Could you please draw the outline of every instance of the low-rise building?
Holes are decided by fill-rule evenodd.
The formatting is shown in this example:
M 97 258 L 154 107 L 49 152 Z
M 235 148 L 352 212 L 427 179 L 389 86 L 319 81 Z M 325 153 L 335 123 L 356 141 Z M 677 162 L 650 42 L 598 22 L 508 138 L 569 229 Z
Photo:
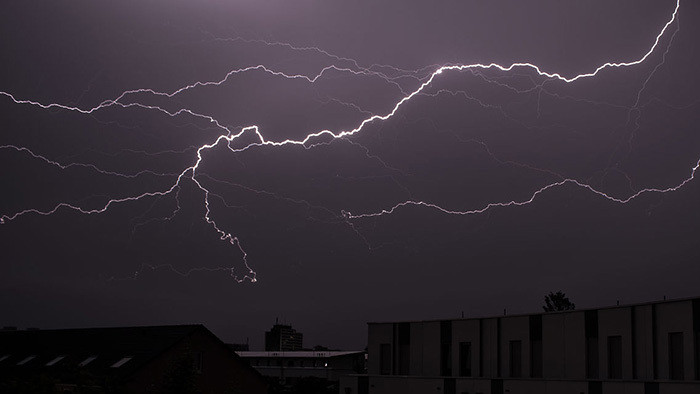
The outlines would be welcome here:
M 368 374 L 342 378 L 340 385 L 340 394 L 442 393 L 447 394 L 518 394 L 543 393 L 602 394 L 615 393 L 638 394 L 683 394 L 700 393 L 700 298 L 572 311 L 447 320 L 377 323 L 368 323 Z
M 248 352 L 236 352 L 243 358 L 249 362 L 251 366 L 257 370 L 263 375 L 277 380 L 283 385 L 293 385 L 297 379 L 313 377 L 337 383 L 342 375 L 365 373 L 366 351 L 300 351 L 278 352 Z
M 101 328 L 48 330 L 0 330 L 0 393 L 48 392 L 82 393 L 89 392 L 144 393 L 159 392 L 238 393 L 265 394 L 268 387 L 264 377 L 202 325 L 182 325 L 174 326 Z

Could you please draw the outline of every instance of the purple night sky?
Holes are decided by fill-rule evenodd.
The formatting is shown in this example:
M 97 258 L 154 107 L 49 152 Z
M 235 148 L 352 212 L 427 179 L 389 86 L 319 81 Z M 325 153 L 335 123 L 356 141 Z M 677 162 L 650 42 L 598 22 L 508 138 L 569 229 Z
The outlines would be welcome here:
M 700 270 L 700 183 L 692 179 L 700 157 L 699 2 L 676 0 L 398 1 L 89 1 L 24 1 L 4 6 L 0 19 L 2 70 L 0 74 L 0 325 L 43 328 L 202 323 L 227 342 L 242 342 L 249 336 L 252 349 L 262 348 L 263 334 L 278 317 L 305 334 L 305 346 L 363 349 L 366 344 L 366 322 L 440 318 L 540 311 L 544 294 L 563 289 L 579 308 L 696 295 Z M 518 61 L 532 66 L 508 67 Z

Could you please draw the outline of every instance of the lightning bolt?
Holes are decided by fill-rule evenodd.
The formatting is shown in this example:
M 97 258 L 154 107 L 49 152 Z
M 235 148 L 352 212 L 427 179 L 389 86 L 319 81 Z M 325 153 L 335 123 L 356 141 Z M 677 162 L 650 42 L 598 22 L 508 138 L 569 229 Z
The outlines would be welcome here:
M 166 188 L 110 199 L 100 207 L 89 209 L 73 203 L 61 202 L 46 210 L 31 208 L 0 215 L 0 224 L 5 224 L 29 214 L 51 215 L 63 208 L 87 215 L 104 213 L 114 205 L 176 194 L 185 179 L 191 182 L 203 193 L 204 211 L 203 219 L 222 240 L 241 252 L 245 272 L 238 274 L 232 267 L 200 268 L 180 270 L 170 265 L 143 265 L 134 277 L 143 269 L 157 270 L 163 267 L 183 276 L 200 271 L 225 271 L 238 282 L 257 280 L 255 272 L 248 263 L 247 254 L 238 238 L 219 226 L 213 217 L 210 202 L 210 197 L 223 198 L 202 184 L 201 179 L 217 180 L 208 175 L 200 172 L 200 165 L 204 160 L 206 152 L 216 147 L 224 147 L 234 154 L 254 148 L 269 147 L 298 146 L 308 149 L 336 140 L 345 140 L 362 149 L 366 157 L 380 161 L 386 169 L 397 170 L 361 145 L 348 139 L 366 128 L 369 124 L 384 122 L 395 116 L 404 105 L 416 97 L 450 94 L 478 101 L 481 106 L 500 109 L 470 96 L 467 92 L 442 89 L 432 93 L 426 90 L 445 73 L 469 71 L 474 75 L 507 88 L 514 89 L 493 79 L 486 78 L 480 71 L 491 70 L 508 73 L 518 70 L 529 70 L 545 81 L 541 83 L 534 83 L 532 90 L 544 91 L 544 82 L 557 82 L 571 84 L 579 80 L 594 77 L 604 70 L 614 68 L 626 68 L 642 64 L 652 55 L 671 25 L 677 21 L 680 4 L 677 0 L 669 19 L 663 26 L 649 49 L 639 59 L 623 62 L 607 62 L 597 67 L 593 71 L 567 77 L 557 72 L 549 72 L 530 62 L 515 62 L 509 65 L 489 63 L 435 65 L 413 70 L 407 70 L 392 66 L 379 64 L 363 67 L 356 60 L 336 55 L 316 47 L 300 47 L 285 43 L 237 38 L 229 40 L 285 48 L 296 51 L 311 51 L 325 56 L 338 63 L 329 65 L 312 74 L 291 74 L 268 67 L 262 64 L 232 69 L 218 80 L 194 82 L 169 92 L 163 92 L 148 88 L 126 90 L 113 99 L 104 100 L 96 106 L 86 108 L 67 104 L 42 102 L 18 98 L 12 93 L 0 91 L 0 95 L 19 105 L 29 105 L 44 109 L 57 109 L 92 115 L 98 111 L 113 107 L 124 109 L 133 108 L 159 112 L 169 117 L 189 116 L 206 122 L 222 132 L 212 142 L 196 147 L 194 162 L 176 173 L 163 173 L 147 170 L 127 174 L 106 170 L 92 164 L 79 162 L 61 163 L 22 146 L 2 145 L 0 150 L 13 150 L 64 170 L 80 167 L 108 176 L 134 178 L 148 175 L 174 178 L 173 184 Z M 159 106 L 126 100 L 133 96 L 146 95 L 171 99 L 187 91 L 206 86 L 220 86 L 237 74 L 259 72 L 278 78 L 303 81 L 312 84 L 330 72 L 345 73 L 352 76 L 378 78 L 395 87 L 402 95 L 386 113 L 374 114 L 355 104 L 332 98 L 327 100 L 347 106 L 366 116 L 353 128 L 335 131 L 327 129 L 312 132 L 299 139 L 272 140 L 265 137 L 257 125 L 249 125 L 238 128 L 227 127 L 210 115 L 185 108 L 170 110 Z M 483 213 L 492 208 L 527 205 L 547 191 L 569 185 L 583 189 L 612 202 L 624 204 L 644 194 L 674 192 L 693 180 L 700 163 L 699 159 L 684 180 L 675 186 L 663 188 L 649 187 L 641 189 L 626 197 L 616 197 L 600 190 L 585 182 L 553 173 L 560 179 L 534 190 L 527 199 L 488 203 L 480 207 L 468 210 L 453 210 L 428 201 L 410 199 L 374 212 L 354 213 L 343 210 L 336 216 L 355 230 L 352 220 L 389 215 L 402 208 L 412 206 L 430 208 L 449 215 L 470 215 Z M 247 135 L 254 136 L 254 141 L 237 147 L 233 143 Z M 407 79 L 417 84 L 417 88 L 408 91 L 398 82 Z M 502 163 L 521 164 L 497 159 L 483 142 L 471 141 L 482 145 L 490 156 Z M 633 109 L 638 110 L 642 93 L 651 75 L 638 93 Z M 296 203 L 311 205 L 309 201 L 287 198 Z M 230 39 L 213 38 L 221 42 Z M 179 199 L 174 214 L 179 210 Z M 531 166 L 533 170 L 546 171 Z

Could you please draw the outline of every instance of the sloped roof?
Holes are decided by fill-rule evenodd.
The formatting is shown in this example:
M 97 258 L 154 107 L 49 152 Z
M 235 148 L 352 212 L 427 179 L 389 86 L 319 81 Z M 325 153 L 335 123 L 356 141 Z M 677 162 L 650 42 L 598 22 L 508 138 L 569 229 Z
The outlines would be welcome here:
M 40 372 L 52 374 L 68 370 L 73 371 L 78 370 L 95 375 L 104 376 L 128 376 L 148 362 L 197 330 L 208 330 L 202 325 L 179 325 L 169 326 L 98 328 L 46 330 L 0 331 L 0 376 Z

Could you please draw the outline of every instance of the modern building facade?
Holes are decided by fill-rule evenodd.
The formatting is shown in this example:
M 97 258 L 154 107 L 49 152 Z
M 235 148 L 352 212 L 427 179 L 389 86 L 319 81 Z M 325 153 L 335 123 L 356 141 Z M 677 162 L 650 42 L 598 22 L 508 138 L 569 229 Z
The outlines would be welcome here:
M 452 320 L 385 323 L 368 323 L 368 375 L 341 379 L 340 394 L 429 393 L 460 394 L 548 393 L 597 394 L 621 393 L 638 394 L 681 394 L 700 393 L 700 298 L 574 311 Z
M 303 347 L 303 333 L 298 332 L 289 325 L 275 324 L 270 331 L 265 332 L 265 351 L 300 351 Z

